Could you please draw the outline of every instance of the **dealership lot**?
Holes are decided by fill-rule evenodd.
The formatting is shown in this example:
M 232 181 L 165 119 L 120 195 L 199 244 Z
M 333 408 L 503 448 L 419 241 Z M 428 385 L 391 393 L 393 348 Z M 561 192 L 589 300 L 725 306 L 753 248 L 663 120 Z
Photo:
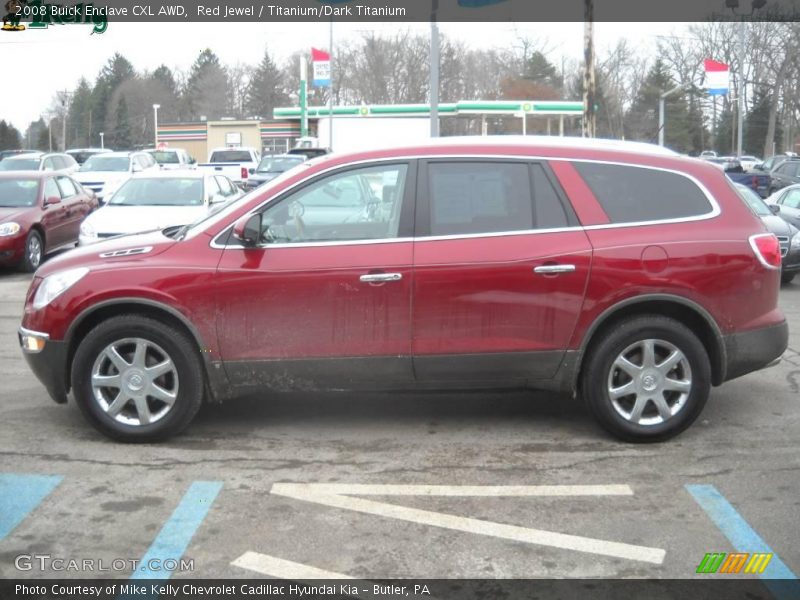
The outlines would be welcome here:
M 800 454 L 800 283 L 783 287 L 780 303 L 790 322 L 790 349 L 780 365 L 716 388 L 699 422 L 675 440 L 657 445 L 626 445 L 604 435 L 577 401 L 547 393 L 283 394 L 206 407 L 185 434 L 164 444 L 131 446 L 111 443 L 85 423 L 74 404 L 56 406 L 25 365 L 15 337 L 29 277 L 2 270 L 0 284 L 0 513 L 0 577 L 93 577 L 84 571 L 14 567 L 19 554 L 104 562 L 148 558 L 193 559 L 193 571 L 176 572 L 173 577 L 228 577 L 340 575 L 364 578 L 692 577 L 706 552 L 760 552 L 764 543 L 774 555 L 769 572 L 788 575 L 800 573 Z M 703 486 L 714 486 L 750 531 L 743 539 L 701 501 Z M 130 568 L 105 574 L 128 578 Z M 29 503 L 8 497 L 10 488 Z

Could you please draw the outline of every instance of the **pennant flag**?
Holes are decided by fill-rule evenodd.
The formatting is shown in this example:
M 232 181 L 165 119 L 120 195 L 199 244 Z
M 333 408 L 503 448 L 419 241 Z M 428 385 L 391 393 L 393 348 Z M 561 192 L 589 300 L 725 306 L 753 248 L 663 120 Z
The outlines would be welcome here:
M 331 76 L 330 53 L 321 50 L 312 47 L 313 81 L 313 85 L 316 87 L 331 87 Z
M 729 90 L 729 81 L 730 73 L 728 65 L 709 59 L 704 60 L 705 76 L 704 86 L 710 95 L 726 95 Z

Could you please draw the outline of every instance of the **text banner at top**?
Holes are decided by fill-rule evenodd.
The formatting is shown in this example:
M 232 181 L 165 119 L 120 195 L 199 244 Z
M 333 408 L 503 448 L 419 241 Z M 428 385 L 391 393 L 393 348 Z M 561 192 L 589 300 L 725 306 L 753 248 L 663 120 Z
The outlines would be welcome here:
M 432 19 L 443 22 L 557 22 L 584 21 L 585 0 L 266 0 L 259 2 L 248 0 L 151 1 L 147 0 L 96 0 L 80 2 L 60 0 L 57 4 L 41 0 L 33 0 L 15 9 L 22 22 L 42 25 L 96 22 L 103 19 L 112 22 L 304 22 L 327 20 L 354 22 L 426 22 Z M 766 6 L 753 11 L 750 0 L 742 0 L 736 9 L 728 8 L 725 0 L 593 0 L 593 19 L 598 22 L 695 22 L 745 20 L 778 21 L 800 19 L 800 5 L 794 0 L 767 0 Z

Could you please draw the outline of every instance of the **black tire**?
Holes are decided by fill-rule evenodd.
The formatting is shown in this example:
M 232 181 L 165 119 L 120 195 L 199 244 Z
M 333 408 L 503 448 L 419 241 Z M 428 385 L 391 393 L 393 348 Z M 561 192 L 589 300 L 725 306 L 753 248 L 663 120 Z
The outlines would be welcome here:
M 24 255 L 22 260 L 19 265 L 21 271 L 30 273 L 35 271 L 40 265 L 43 260 L 45 251 L 44 244 L 41 236 L 38 231 L 32 228 L 27 237 L 25 243 Z M 36 250 L 38 247 L 38 254 Z
M 627 442 L 658 442 L 674 437 L 690 426 L 702 412 L 710 392 L 711 367 L 707 351 L 695 334 L 683 324 L 671 318 L 654 315 L 643 315 L 613 324 L 591 348 L 585 360 L 581 380 L 582 393 L 592 413 L 602 427 L 615 436 Z M 625 351 L 633 347 L 631 360 L 638 369 L 645 365 L 643 358 L 645 340 L 656 340 L 654 367 L 647 372 L 638 371 L 640 379 L 636 379 L 614 365 L 618 357 Z M 666 353 L 671 352 L 667 344 L 681 352 L 685 360 L 664 375 L 658 371 L 658 367 L 666 364 Z M 659 393 L 658 382 L 677 378 L 691 382 L 688 393 L 667 390 Z M 674 414 L 665 418 L 657 409 L 655 402 L 646 398 L 650 394 L 660 394 L 660 399 L 666 399 L 667 406 L 671 411 L 681 404 Z M 610 388 L 619 389 L 626 383 L 633 383 L 639 394 L 622 395 L 616 402 L 612 401 Z M 635 409 L 636 398 L 642 396 L 645 409 L 640 415 L 650 421 L 663 420 L 650 423 L 633 422 Z M 636 362 L 637 344 L 641 344 L 642 363 Z M 686 366 L 691 380 L 686 380 Z M 644 378 L 655 371 L 655 377 Z M 626 409 L 629 413 L 627 417 L 622 414 Z M 671 373 L 676 376 L 664 380 Z M 656 389 L 648 393 L 645 389 Z
M 794 273 L 782 273 L 781 276 L 781 284 L 790 284 L 793 280 L 794 279 L 796 274 Z
M 123 315 L 111 318 L 99 324 L 87 334 L 78 347 L 72 363 L 71 378 L 74 397 L 83 415 L 98 431 L 115 440 L 125 442 L 150 442 L 163 440 L 179 433 L 186 428 L 196 415 L 202 403 L 204 388 L 204 372 L 196 344 L 182 331 L 154 319 L 137 315 Z M 93 370 L 102 368 L 112 378 L 116 372 L 121 381 L 131 381 L 134 376 L 139 387 L 138 398 L 120 399 L 125 405 L 116 418 L 106 412 L 113 404 L 114 387 L 104 388 L 96 392 L 92 384 Z M 162 389 L 174 390 L 174 399 L 171 406 L 148 393 L 152 390 L 161 391 L 148 383 L 142 384 L 141 369 L 136 369 L 135 352 L 139 346 L 137 340 L 145 341 L 142 364 L 165 362 L 164 356 L 172 362 L 171 370 L 153 381 Z M 113 365 L 105 351 L 113 343 L 125 361 L 131 363 L 130 368 L 123 372 Z M 131 423 L 131 419 L 142 421 L 138 403 L 144 396 L 148 418 L 156 416 L 161 410 L 165 413 L 150 423 Z M 105 409 L 96 395 L 109 405 Z

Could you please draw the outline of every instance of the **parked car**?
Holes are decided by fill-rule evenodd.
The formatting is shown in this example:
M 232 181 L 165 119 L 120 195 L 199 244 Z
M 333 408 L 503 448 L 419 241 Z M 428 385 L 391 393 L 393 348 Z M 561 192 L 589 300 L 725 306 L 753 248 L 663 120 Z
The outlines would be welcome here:
M 204 174 L 194 170 L 182 171 L 165 171 L 137 174 L 124 183 L 108 202 L 102 208 L 91 215 L 80 225 L 80 245 L 91 244 L 106 238 L 190 224 L 207 214 L 213 206 L 239 197 L 242 193 L 227 177 Z
M 275 178 L 290 169 L 304 162 L 307 159 L 301 155 L 292 155 L 284 154 L 264 157 L 259 164 L 258 167 L 251 172 L 244 186 L 245 190 L 249 191 Z
M 722 169 L 728 177 L 735 183 L 744 185 L 751 189 L 761 197 L 766 197 L 769 193 L 771 178 L 770 174 L 755 172 L 745 172 L 739 160 L 734 157 L 721 157 L 707 159 L 708 162 Z
M 208 162 L 198 165 L 199 169 L 228 177 L 238 186 L 243 187 L 250 175 L 250 171 L 256 169 L 260 161 L 260 154 L 258 150 L 248 147 L 214 148 L 209 155 Z
M 716 158 L 718 155 L 716 151 L 709 150 L 705 150 L 700 153 L 699 157 L 703 159 Z
M 761 220 L 769 231 L 777 237 L 780 245 L 782 258 L 781 277 L 781 283 L 786 284 L 790 283 L 800 269 L 800 228 L 780 216 L 780 205 L 768 205 L 748 187 L 740 184 L 734 184 L 741 197 L 745 200 L 753 211 Z M 800 204 L 800 186 L 798 186 L 798 204 Z
M 67 174 L 71 174 L 78 170 L 78 166 L 75 160 L 69 155 L 62 153 L 51 153 L 36 152 L 27 154 L 16 154 L 6 158 L 0 162 L 0 171 L 59 171 Z
M 73 251 L 42 266 L 28 293 L 19 338 L 27 362 L 56 402 L 66 402 L 69 389 L 87 420 L 104 434 L 125 442 L 164 439 L 187 427 L 202 404 L 258 391 L 266 400 L 269 390 L 535 388 L 582 394 L 598 421 L 612 434 L 629 441 L 660 441 L 680 433 L 699 416 L 713 386 L 775 363 L 787 347 L 789 328 L 778 306 L 781 247 L 716 167 L 635 143 L 505 137 L 435 140 L 414 147 L 336 155 L 302 164 L 191 226 L 113 239 Z
M 62 248 L 74 246 L 78 240 L 79 225 L 86 216 L 97 207 L 97 199 L 66 174 L 37 171 L 0 173 L 0 264 L 7 266 L 17 266 L 23 270 L 31 272 L 36 270 L 46 255 Z
M 80 149 L 71 149 L 66 151 L 66 153 L 74 158 L 78 165 L 82 165 L 92 156 L 99 154 L 106 154 L 112 152 L 112 149 L 100 148 L 82 148 Z
M 770 173 L 771 180 L 769 188 L 769 195 L 773 194 L 774 192 L 790 185 L 800 183 L 800 160 L 793 158 L 788 158 L 776 166 Z
M 197 161 L 185 150 L 180 148 L 159 149 L 152 149 L 146 151 L 151 154 L 161 169 L 168 170 L 182 170 L 196 168 Z
M 16 149 L 10 150 L 4 150 L 0 151 L 0 161 L 6 158 L 17 155 L 22 154 L 29 154 L 38 152 L 35 150 Z
M 153 157 L 145 152 L 112 152 L 90 156 L 76 174 L 76 179 L 85 187 L 93 191 L 101 204 L 107 202 L 117 189 L 129 179 L 133 174 L 141 172 L 157 171 L 158 167 Z
M 748 172 L 753 170 L 756 166 L 762 164 L 763 160 L 755 156 L 751 155 L 744 155 L 739 158 L 739 162 L 740 162 L 743 169 Z
M 784 162 L 791 159 L 796 157 L 786 154 L 780 154 L 778 155 L 774 155 L 765 160 L 762 164 L 754 166 L 754 170 L 770 173 Z

